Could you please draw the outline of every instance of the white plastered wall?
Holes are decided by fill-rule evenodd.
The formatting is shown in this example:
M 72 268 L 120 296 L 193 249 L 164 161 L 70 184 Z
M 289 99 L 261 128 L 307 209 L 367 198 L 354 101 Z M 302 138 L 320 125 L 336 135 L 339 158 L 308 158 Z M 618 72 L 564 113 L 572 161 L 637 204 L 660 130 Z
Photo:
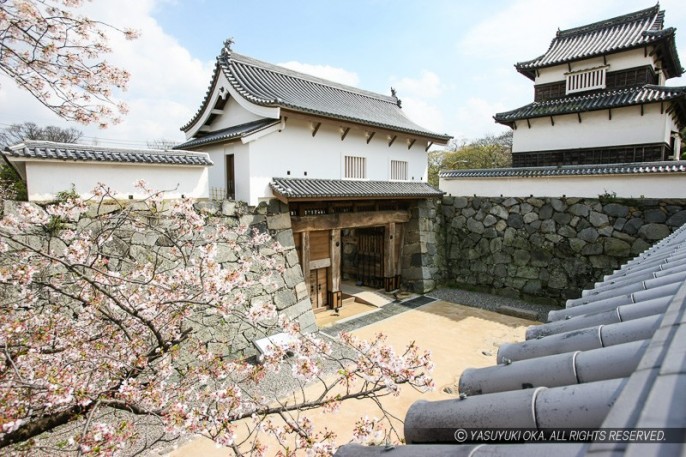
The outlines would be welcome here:
M 571 67 L 571 71 L 575 71 L 608 65 L 607 71 L 609 72 L 622 70 L 649 65 L 656 69 L 656 63 L 653 56 L 650 56 L 650 47 L 647 56 L 644 53 L 644 48 L 636 49 L 608 55 L 603 60 L 603 56 L 596 57 L 575 62 L 539 69 L 538 75 L 535 79 L 535 84 L 543 84 L 557 82 L 565 80 L 565 73 L 569 72 Z
M 102 182 L 126 199 L 131 194 L 135 200 L 143 197 L 140 191 L 134 187 L 134 183 L 141 179 L 145 180 L 148 186 L 153 189 L 166 191 L 165 198 L 178 198 L 183 195 L 192 198 L 208 198 L 208 166 L 151 165 L 145 164 L 124 164 L 51 161 L 26 161 L 27 187 L 29 201 L 45 201 L 53 199 L 58 192 L 70 190 L 73 184 L 76 191 L 83 197 L 91 196 L 91 191 Z
M 634 175 L 620 175 L 540 177 L 482 178 L 468 178 L 440 179 L 439 188 L 449 195 L 458 196 L 469 196 L 474 195 L 488 197 L 496 197 L 500 196 L 513 197 L 533 196 L 544 197 L 557 197 L 561 196 L 595 198 L 601 195 L 611 195 L 624 198 L 686 198 L 686 174 L 672 173 L 666 174 Z
M 282 130 L 269 134 L 249 143 L 248 162 L 250 181 L 248 202 L 253 205 L 261 200 L 272 196 L 269 184 L 273 177 L 344 179 L 344 156 L 366 157 L 367 166 L 367 180 L 390 180 L 390 160 L 408 161 L 408 181 L 427 181 L 427 164 L 426 141 L 417 140 L 412 147 L 408 149 L 408 136 L 400 134 L 389 148 L 389 134 L 378 131 L 368 144 L 366 130 L 351 128 L 344 140 L 340 140 L 343 134 L 340 128 L 333 123 L 322 123 L 314 137 L 312 135 L 312 124 L 308 121 L 289 118 Z M 241 191 L 237 190 L 237 196 L 244 195 L 242 184 Z M 236 164 L 237 174 L 239 167 L 237 159 Z
M 529 151 L 538 151 L 654 143 L 664 143 L 669 144 L 673 121 L 668 113 L 661 113 L 661 104 L 656 103 L 643 106 L 643 115 L 641 115 L 641 106 L 635 106 L 613 109 L 611 120 L 608 110 L 594 111 L 581 113 L 581 124 L 576 113 L 553 117 L 553 126 L 550 117 L 529 119 L 530 129 L 526 121 L 517 121 L 517 127 L 513 135 L 513 153 Z

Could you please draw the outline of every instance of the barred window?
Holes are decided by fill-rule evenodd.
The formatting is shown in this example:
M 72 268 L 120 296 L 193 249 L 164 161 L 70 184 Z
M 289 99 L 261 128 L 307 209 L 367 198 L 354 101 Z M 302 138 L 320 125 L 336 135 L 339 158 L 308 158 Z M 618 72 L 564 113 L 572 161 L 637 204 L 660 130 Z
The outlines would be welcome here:
M 391 160 L 390 179 L 393 180 L 407 180 L 408 172 L 408 162 L 406 161 Z
M 566 94 L 568 94 L 590 90 L 597 89 L 604 89 L 606 86 L 606 67 L 604 67 L 568 73 L 566 75 Z
M 346 156 L 345 155 L 344 178 L 361 179 L 367 179 L 366 168 L 366 157 Z

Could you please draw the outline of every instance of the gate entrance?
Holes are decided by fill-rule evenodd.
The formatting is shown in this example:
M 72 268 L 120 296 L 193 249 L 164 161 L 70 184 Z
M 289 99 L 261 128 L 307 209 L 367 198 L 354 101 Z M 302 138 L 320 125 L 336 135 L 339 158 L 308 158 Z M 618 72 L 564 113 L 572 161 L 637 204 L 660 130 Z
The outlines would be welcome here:
M 355 230 L 357 237 L 357 250 L 356 254 L 353 258 L 354 278 L 357 282 L 365 286 L 375 288 L 384 288 L 384 227 L 372 227 L 370 228 L 360 228 Z

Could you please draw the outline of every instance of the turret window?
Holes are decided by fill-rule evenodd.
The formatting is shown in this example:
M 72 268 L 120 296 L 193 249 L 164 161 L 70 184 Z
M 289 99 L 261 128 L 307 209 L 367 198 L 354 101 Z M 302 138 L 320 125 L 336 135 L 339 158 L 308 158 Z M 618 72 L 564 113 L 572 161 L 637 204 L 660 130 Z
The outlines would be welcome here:
M 606 66 L 602 67 L 566 73 L 566 94 L 570 94 L 580 92 L 597 89 L 604 89 L 606 86 Z

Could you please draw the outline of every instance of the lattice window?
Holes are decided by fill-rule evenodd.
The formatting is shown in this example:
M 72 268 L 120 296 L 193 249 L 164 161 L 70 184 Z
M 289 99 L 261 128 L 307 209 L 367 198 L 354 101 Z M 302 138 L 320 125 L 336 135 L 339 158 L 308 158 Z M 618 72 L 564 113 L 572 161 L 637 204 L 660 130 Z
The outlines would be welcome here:
M 367 179 L 366 168 L 366 157 L 345 156 L 345 164 L 344 177 L 354 179 Z
M 407 180 L 408 172 L 408 162 L 406 161 L 391 160 L 390 179 L 393 180 Z
M 605 67 L 591 69 L 568 73 L 566 75 L 566 94 L 568 94 L 597 89 L 604 89 L 606 86 L 606 67 Z

